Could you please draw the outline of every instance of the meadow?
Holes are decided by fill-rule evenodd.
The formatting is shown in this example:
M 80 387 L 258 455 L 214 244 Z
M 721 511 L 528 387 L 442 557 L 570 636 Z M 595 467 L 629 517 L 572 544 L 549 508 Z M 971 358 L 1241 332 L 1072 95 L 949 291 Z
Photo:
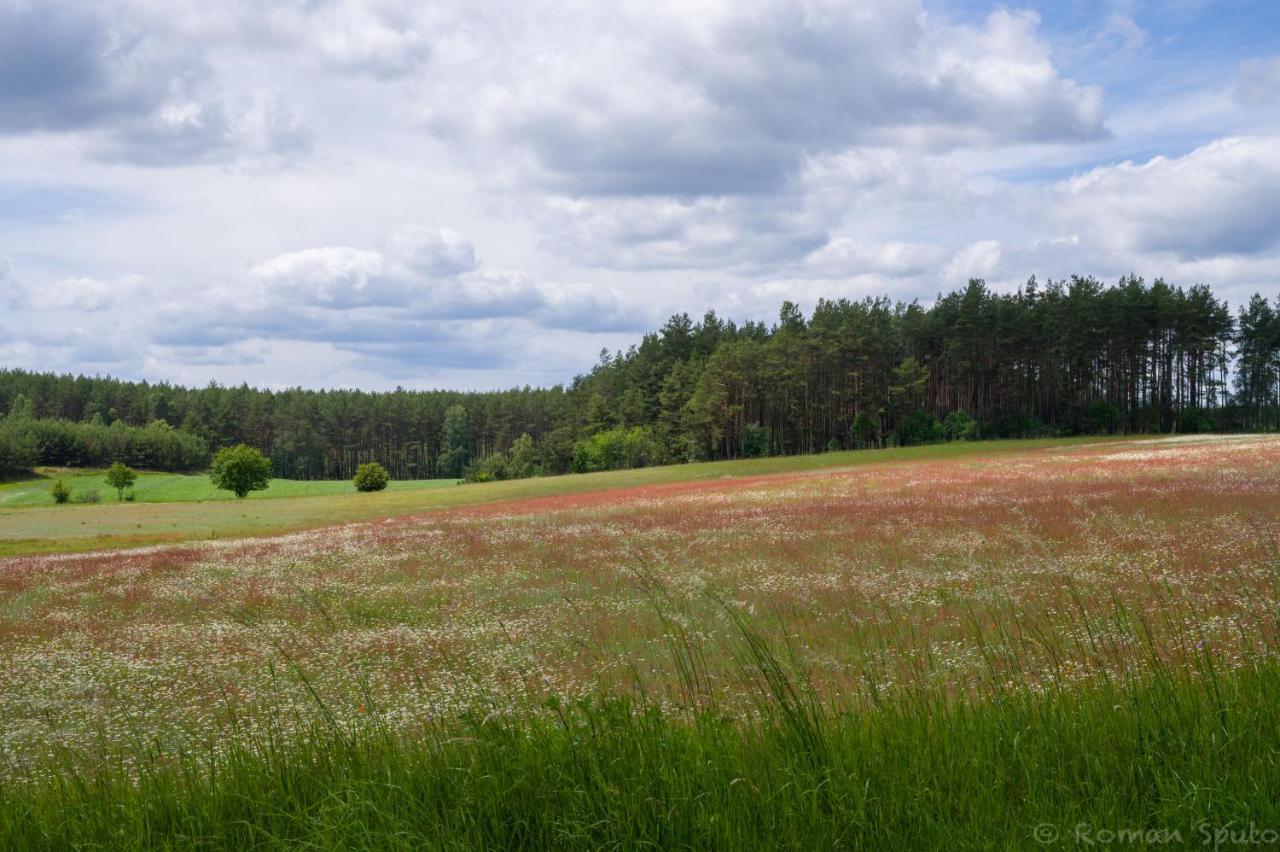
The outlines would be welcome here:
M 243 502 L 213 488 L 204 476 L 144 472 L 139 479 L 134 503 L 118 503 L 98 471 L 63 471 L 72 487 L 98 489 L 101 504 L 53 506 L 48 492 L 52 476 L 0 484 L 0 556 L 121 548 L 194 539 L 227 539 L 301 530 L 362 520 L 386 518 L 509 500 L 624 489 L 667 483 L 696 482 L 873 465 L 923 459 L 997 455 L 1003 452 L 1095 442 L 1108 439 L 1081 438 L 1020 441 L 960 442 L 934 446 L 853 451 L 666 466 L 568 476 L 554 476 L 452 487 L 454 480 L 393 481 L 385 493 L 357 494 L 350 482 L 274 480 L 266 491 L 252 493 Z
M 874 455 L 873 463 L 725 478 L 634 483 L 625 489 L 506 494 L 511 499 L 269 537 L 193 542 L 116 552 L 23 556 L 0 563 L 0 845 L 25 848 L 100 846 L 392 848 L 1078 847 L 1123 838 L 1222 848 L 1280 830 L 1280 667 L 1276 659 L 1280 590 L 1280 437 L 1238 436 L 1011 446 Z M 417 498 L 470 490 L 430 489 Z

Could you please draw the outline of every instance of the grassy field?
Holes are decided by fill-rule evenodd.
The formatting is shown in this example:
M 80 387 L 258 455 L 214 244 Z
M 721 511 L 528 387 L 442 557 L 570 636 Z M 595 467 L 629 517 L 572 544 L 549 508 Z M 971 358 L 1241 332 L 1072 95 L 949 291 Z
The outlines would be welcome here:
M 34 478 L 0 484 L 0 509 L 35 507 L 54 507 L 49 488 L 59 478 L 71 487 L 73 496 L 86 491 L 97 491 L 103 502 L 117 503 L 117 492 L 105 483 L 105 471 L 80 469 L 41 469 Z M 231 492 L 216 489 L 205 474 L 178 474 L 143 471 L 139 475 L 133 489 L 135 503 L 163 503 L 221 501 L 232 502 L 237 500 Z M 250 493 L 246 500 L 256 501 L 295 497 L 318 497 L 347 495 L 356 493 L 351 481 L 273 479 L 267 490 Z M 457 485 L 458 480 L 399 480 L 389 483 L 388 491 L 411 491 Z M 74 502 L 60 508 L 77 508 L 82 505 Z
M 932 459 L 997 456 L 1003 453 L 1097 443 L 1099 438 L 957 443 L 924 447 L 834 453 L 684 465 L 448 487 L 450 480 L 393 482 L 385 493 L 356 494 L 349 482 L 274 481 L 269 489 L 241 501 L 213 489 L 203 477 L 166 474 L 143 475 L 137 484 L 137 502 L 120 504 L 97 473 L 69 481 L 76 487 L 98 487 L 103 504 L 51 506 L 47 479 L 0 485 L 0 556 L 129 547 L 194 539 L 226 539 L 307 529 L 346 522 L 400 516 L 480 504 L 682 482 L 700 482 Z
M 626 481 L 627 489 L 581 493 L 502 492 L 512 500 L 273 537 L 83 555 L 27 556 L 0 565 L 0 847 L 421 848 L 1050 848 L 1116 844 L 1221 847 L 1267 844 L 1280 828 L 1280 668 L 1276 648 L 1280 604 L 1280 437 L 1247 437 L 926 450 L 789 476 L 704 476 L 701 482 Z M 418 498 L 472 491 L 463 487 L 419 492 Z

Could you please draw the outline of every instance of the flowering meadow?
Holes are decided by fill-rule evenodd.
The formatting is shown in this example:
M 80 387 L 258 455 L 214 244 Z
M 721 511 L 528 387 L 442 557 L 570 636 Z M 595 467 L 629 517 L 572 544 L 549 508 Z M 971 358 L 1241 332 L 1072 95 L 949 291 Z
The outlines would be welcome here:
M 563 707 L 605 706 L 620 695 L 642 712 L 751 725 L 781 708 L 802 718 L 863 718 L 886 706 L 973 707 L 1006 700 L 1061 702 L 1102 689 L 1143 689 L 1162 678 L 1204 683 L 1273 661 L 1280 594 L 1280 437 L 1219 435 L 1043 448 L 988 457 L 897 462 L 810 473 L 670 484 L 514 501 L 273 537 L 105 553 L 12 558 L 0 564 L 0 775 L 20 787 L 115 766 L 123 779 L 147 775 L 139 761 L 210 766 L 246 748 L 313 736 L 319 728 L 413 740 L 465 718 L 493 725 L 540 718 L 565 727 Z
M 667 702 L 681 699 L 668 645 L 667 618 L 674 618 L 707 657 L 709 684 L 733 696 L 733 666 L 715 664 L 730 626 L 725 608 L 745 613 L 765 634 L 786 640 L 824 695 L 835 702 L 862 701 L 917 677 L 958 692 L 980 689 L 993 675 L 1035 684 L 1090 676 L 1098 666 L 1131 666 L 1136 632 L 1115 630 L 1112 600 L 1146 623 L 1167 654 L 1208 642 L 1230 657 L 1266 642 L 1277 609 L 1275 541 L 1280 540 L 1280 438 L 1170 440 L 1018 454 L 977 461 L 888 465 L 851 471 L 555 498 L 377 523 L 354 524 L 275 538 L 105 554 L 11 559 L 0 568 L 0 664 L 7 676 L 0 698 L 0 756 L 7 767 L 28 765 L 58 751 L 92 755 L 139 735 L 174 745 L 215 744 L 264 714 L 312 713 L 317 693 L 335 715 L 378 713 L 400 727 L 471 709 L 506 710 L 527 700 L 638 688 Z M 1092 639 L 1077 613 L 1080 606 L 1108 615 Z

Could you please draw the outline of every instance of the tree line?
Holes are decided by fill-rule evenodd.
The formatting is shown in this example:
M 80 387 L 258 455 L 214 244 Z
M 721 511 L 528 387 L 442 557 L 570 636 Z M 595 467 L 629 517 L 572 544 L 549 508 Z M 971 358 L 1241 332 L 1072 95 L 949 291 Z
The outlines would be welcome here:
M 821 300 L 808 317 L 787 301 L 774 323 L 726 321 L 710 311 L 698 321 L 680 313 L 625 351 L 603 352 L 597 366 L 564 386 L 491 392 L 312 390 L 273 391 L 215 385 L 199 388 L 12 370 L 0 371 L 0 411 L 31 405 L 31 418 L 106 428 L 162 428 L 197 438 L 209 449 L 244 443 L 270 455 L 274 476 L 303 479 L 349 478 L 361 463 L 380 461 L 395 479 L 442 477 L 499 478 L 687 461 L 996 437 L 1274 429 L 1280 426 L 1280 302 L 1256 296 L 1235 314 L 1203 284 L 1186 288 L 1130 276 L 1109 287 L 1088 276 L 1040 283 L 1034 277 L 1013 293 L 994 293 L 979 279 L 924 306 L 881 298 Z
M 0 423 L 0 480 L 16 476 L 38 465 L 77 467 L 99 467 L 120 463 L 148 469 L 182 472 L 202 470 L 209 461 L 209 449 L 205 440 L 197 435 L 174 428 L 165 421 L 157 420 L 142 426 L 130 426 L 118 419 L 111 424 L 34 417 L 35 406 L 29 398 L 19 394 L 10 405 L 10 412 Z

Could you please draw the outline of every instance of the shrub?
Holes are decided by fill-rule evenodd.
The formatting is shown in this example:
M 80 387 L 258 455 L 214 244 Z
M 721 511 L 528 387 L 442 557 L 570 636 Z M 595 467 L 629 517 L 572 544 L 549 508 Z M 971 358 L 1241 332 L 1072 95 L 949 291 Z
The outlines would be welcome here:
M 851 426 L 851 433 L 854 444 L 857 448 L 877 447 L 880 443 L 880 430 L 877 419 L 865 410 L 858 413 Z
M 217 488 L 231 491 L 239 498 L 245 498 L 250 491 L 267 489 L 271 476 L 271 462 L 261 451 L 243 444 L 232 447 L 221 448 L 215 455 L 211 467 L 210 479 Z
M 136 498 L 136 493 L 133 488 L 128 488 L 123 494 L 123 500 L 126 502 L 134 502 Z
M 662 446 L 649 428 L 637 426 L 627 429 L 619 428 L 602 431 L 574 445 L 571 469 L 578 473 L 608 470 L 639 468 L 661 463 L 666 460 Z
M 389 475 L 386 469 L 380 464 L 375 461 L 359 465 L 353 479 L 353 483 L 359 492 L 372 492 L 384 490 L 387 486 L 389 479 Z
M 495 452 L 473 462 L 467 469 L 465 473 L 465 481 L 472 483 L 487 482 L 512 478 L 509 461 L 505 453 Z
M 55 481 L 50 489 L 51 496 L 56 504 L 60 505 L 65 504 L 69 501 L 72 492 L 70 487 L 62 479 Z
M 950 413 L 943 424 L 947 440 L 951 441 L 972 439 L 976 436 L 977 422 L 963 410 L 957 410 Z
M 1213 430 L 1214 425 L 1207 412 L 1202 409 L 1194 407 L 1189 407 L 1182 410 L 1177 417 L 1176 426 L 1176 432 L 1191 434 L 1209 432 Z
M 137 477 L 136 472 L 121 462 L 115 461 L 107 471 L 106 478 L 108 485 L 117 490 L 118 501 L 123 501 L 125 490 L 131 488 Z
M 74 502 L 82 504 L 96 504 L 100 502 L 100 493 L 95 489 L 89 489 L 77 493 L 74 498 Z
M 769 431 L 764 427 L 754 423 L 749 423 L 744 426 L 742 436 L 742 451 L 744 456 L 753 458 L 767 456 L 770 448 L 770 438 Z M 835 449 L 839 449 L 838 442 Z
M 935 417 L 923 411 L 916 411 L 907 417 L 904 423 L 900 428 L 897 435 L 899 446 L 910 446 L 937 442 L 943 440 L 945 436 L 945 430 L 942 423 Z

